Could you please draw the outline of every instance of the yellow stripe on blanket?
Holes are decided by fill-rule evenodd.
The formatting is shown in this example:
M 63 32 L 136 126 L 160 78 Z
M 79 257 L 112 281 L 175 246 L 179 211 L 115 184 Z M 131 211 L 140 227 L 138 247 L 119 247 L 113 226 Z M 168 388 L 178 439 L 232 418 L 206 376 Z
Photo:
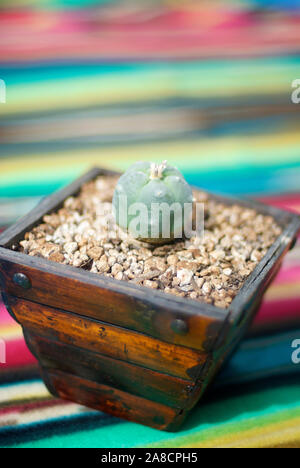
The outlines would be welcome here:
M 24 383 L 25 384 L 8 385 L 0 387 L 0 405 L 15 403 L 19 401 L 35 399 L 49 398 L 50 395 L 43 382 L 39 381 L 34 381 L 36 382 Z
M 135 145 L 126 145 L 122 147 L 70 150 L 56 153 L 30 154 L 21 157 L 11 155 L 9 158 L 0 160 L 1 171 L 0 176 L 0 183 L 5 185 L 19 181 L 49 181 L 53 171 L 53 178 L 57 181 L 57 169 L 63 170 L 65 175 L 72 177 L 94 165 L 106 166 L 124 169 L 134 162 L 141 159 L 157 162 L 167 158 L 171 163 L 189 170 L 212 169 L 217 163 L 219 168 L 234 169 L 246 160 L 248 165 L 266 167 L 276 164 L 282 164 L 282 156 L 289 148 L 289 156 L 285 163 L 299 163 L 299 127 L 293 131 L 264 135 L 229 137 L 214 139 L 206 138 L 190 141 L 170 142 Z
M 193 444 L 193 447 L 198 448 L 274 448 L 278 447 L 282 444 L 292 444 L 298 441 L 300 447 L 300 417 L 294 419 L 290 419 L 272 424 L 259 427 L 259 420 L 257 420 L 257 426 L 250 430 L 243 431 L 239 433 L 234 432 L 234 433 L 213 439 L 206 442 L 201 442 Z M 189 445 L 182 445 L 181 448 L 189 447 Z
M 21 326 L 16 323 L 13 323 L 8 325 L 0 327 L 0 337 L 6 341 L 22 338 L 23 338 L 23 334 Z
M 230 96 L 256 95 L 262 96 L 287 94 L 287 83 L 291 83 L 292 77 L 297 76 L 298 66 L 282 67 L 278 63 L 277 67 L 265 68 L 264 73 L 261 67 L 255 68 L 247 67 L 238 70 L 230 69 L 226 74 L 224 68 L 214 75 L 209 70 L 201 69 L 189 70 L 179 70 L 169 71 L 167 67 L 159 71 L 150 71 L 144 72 L 136 70 L 134 74 L 130 72 L 119 75 L 98 75 L 89 77 L 69 78 L 29 83 L 12 84 L 9 88 L 9 98 L 3 110 L 4 115 L 22 113 L 31 113 L 36 111 L 49 110 L 67 109 L 127 102 L 139 102 L 178 97 L 184 98 L 212 98 Z M 235 70 L 238 74 L 238 79 L 232 81 Z
M 267 292 L 265 296 L 265 300 L 269 301 L 274 300 L 281 300 L 295 298 L 300 298 L 300 292 L 299 281 L 298 281 L 294 283 L 278 284 L 273 285 Z

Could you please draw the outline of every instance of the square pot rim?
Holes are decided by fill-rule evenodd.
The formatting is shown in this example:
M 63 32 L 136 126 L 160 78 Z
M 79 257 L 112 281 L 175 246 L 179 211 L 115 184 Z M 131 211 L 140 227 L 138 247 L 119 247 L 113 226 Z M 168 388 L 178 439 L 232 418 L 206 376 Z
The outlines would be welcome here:
M 41 200 L 39 204 L 15 223 L 0 234 L 0 260 L 8 260 L 20 265 L 29 266 L 64 277 L 66 276 L 85 283 L 90 283 L 101 288 L 132 296 L 137 299 L 144 299 L 160 306 L 163 302 L 182 315 L 198 315 L 207 316 L 225 322 L 229 319 L 233 322 L 237 322 L 242 318 L 245 308 L 252 301 L 259 286 L 267 277 L 270 270 L 277 264 L 284 253 L 293 243 L 300 229 L 300 216 L 291 212 L 269 206 L 257 201 L 248 199 L 240 199 L 228 196 L 217 195 L 201 188 L 193 187 L 196 191 L 202 190 L 212 198 L 222 203 L 233 204 L 256 210 L 260 213 L 273 216 L 277 223 L 283 228 L 283 232 L 278 237 L 262 259 L 248 277 L 228 308 L 224 309 L 207 303 L 187 298 L 178 297 L 158 290 L 153 290 L 143 286 L 106 277 L 73 266 L 60 264 L 44 258 L 30 256 L 21 252 L 17 252 L 11 249 L 12 245 L 17 242 L 29 231 L 42 220 L 43 216 L 58 209 L 69 196 L 75 196 L 83 184 L 101 175 L 120 175 L 120 172 L 98 167 L 94 167 L 71 183 Z M 149 291 L 151 291 L 151 299 L 149 299 Z

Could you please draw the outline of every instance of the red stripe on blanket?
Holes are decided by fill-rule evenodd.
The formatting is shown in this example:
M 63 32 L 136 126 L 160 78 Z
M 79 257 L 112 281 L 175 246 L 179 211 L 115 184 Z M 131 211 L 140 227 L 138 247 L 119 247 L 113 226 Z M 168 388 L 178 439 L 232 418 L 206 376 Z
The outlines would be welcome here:
M 34 357 L 30 352 L 23 338 L 22 337 L 13 340 L 9 340 L 5 343 L 6 345 L 6 354 L 5 358 L 6 362 L 4 363 L 0 363 L 0 373 L 2 370 L 13 369 L 14 368 L 36 363 L 36 359 Z M 1 337 L 1 331 L 0 334 Z
M 271 287 L 276 287 L 276 285 L 281 284 L 292 284 L 298 282 L 299 282 L 300 285 L 300 264 L 299 266 L 293 266 L 288 268 L 283 264 L 282 268 L 279 272 Z M 299 287 L 299 302 L 300 300 L 300 286 Z
M 255 319 L 255 324 L 270 323 L 275 321 L 280 322 L 286 322 L 292 320 L 298 320 L 300 324 L 300 297 L 298 298 L 293 298 L 281 300 L 268 301 L 264 302 L 262 306 Z
M 16 338 L 10 338 L 8 333 L 7 335 L 7 330 L 13 329 L 17 332 L 20 328 L 10 316 L 7 311 L 3 303 L 0 303 L 0 339 L 4 340 L 5 346 L 5 356 L 1 356 L 1 361 L 5 360 L 6 363 L 0 362 L 0 372 L 4 370 L 5 371 L 9 368 L 14 368 L 18 367 L 32 364 L 36 362 L 36 360 L 30 352 L 27 347 L 24 340 L 21 336 Z
M 13 319 L 8 313 L 4 305 L 0 299 L 0 336 L 1 334 L 1 327 L 5 325 L 5 326 L 11 323 L 14 324 L 16 323 Z

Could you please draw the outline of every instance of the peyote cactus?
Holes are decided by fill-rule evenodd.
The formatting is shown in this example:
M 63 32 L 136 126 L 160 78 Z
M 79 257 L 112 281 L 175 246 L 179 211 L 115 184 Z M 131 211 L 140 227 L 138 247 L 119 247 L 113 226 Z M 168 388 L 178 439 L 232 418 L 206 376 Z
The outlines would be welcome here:
M 161 165 L 148 162 L 138 162 L 132 165 L 119 179 L 113 197 L 113 207 L 117 224 L 134 238 L 154 244 L 168 243 L 174 239 L 183 237 L 184 211 L 192 207 L 192 190 L 180 172 L 176 168 L 169 166 L 165 160 Z

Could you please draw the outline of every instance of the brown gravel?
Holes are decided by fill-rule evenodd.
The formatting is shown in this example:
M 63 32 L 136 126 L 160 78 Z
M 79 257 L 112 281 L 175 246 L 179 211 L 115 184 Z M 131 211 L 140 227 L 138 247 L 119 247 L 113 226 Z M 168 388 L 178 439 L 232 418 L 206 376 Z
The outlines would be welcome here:
M 203 239 L 195 238 L 153 248 L 129 238 L 127 234 L 119 230 L 116 236 L 112 212 L 111 201 L 117 178 L 101 176 L 83 186 L 80 194 L 76 197 L 69 197 L 58 212 L 44 216 L 43 223 L 27 233 L 18 246 L 21 251 L 32 256 L 40 256 L 56 262 L 74 266 L 120 280 L 130 281 L 154 289 L 158 289 L 182 297 L 187 297 L 227 309 L 245 281 L 281 232 L 281 228 L 277 225 L 272 217 L 262 215 L 251 209 L 246 209 L 238 205 L 228 206 L 213 200 L 205 192 L 194 192 L 195 199 L 205 203 L 206 219 Z

